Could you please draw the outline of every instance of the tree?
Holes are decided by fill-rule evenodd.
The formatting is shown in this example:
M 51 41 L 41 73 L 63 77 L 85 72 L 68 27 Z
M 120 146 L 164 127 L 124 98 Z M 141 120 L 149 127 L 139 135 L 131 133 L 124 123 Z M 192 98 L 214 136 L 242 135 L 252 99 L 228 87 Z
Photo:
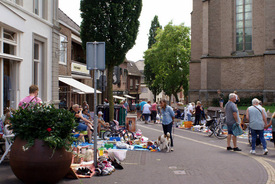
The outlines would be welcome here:
M 159 22 L 158 17 L 156 14 L 153 20 L 152 20 L 150 29 L 149 30 L 149 39 L 148 44 L 148 48 L 149 50 L 156 41 L 155 36 L 156 38 L 156 33 L 157 29 L 160 29 L 158 28 L 162 29 L 162 27 Z
M 190 58 L 190 49 L 191 45 L 190 34 L 190 28 L 184 26 L 184 24 L 177 26 L 172 25 L 172 21 L 162 30 L 160 29 L 157 31 L 156 42 L 152 47 L 145 52 L 145 59 L 151 62 L 153 67 L 152 70 L 156 74 L 155 79 L 153 83 L 160 85 L 164 92 L 169 96 L 174 95 L 178 101 L 177 93 L 184 89 L 184 94 L 186 97 L 188 90 L 189 64 Z
M 154 84 L 155 78 L 155 74 L 152 69 L 153 65 L 150 61 L 145 59 L 145 65 L 144 69 L 145 81 L 148 86 L 148 87 L 152 92 L 154 96 L 154 101 L 156 101 L 156 97 L 161 91 L 161 89 L 159 85 L 155 83 Z M 155 16 L 151 23 L 151 26 L 149 30 L 148 47 L 149 50 L 156 41 L 155 37 L 156 37 L 157 28 L 158 29 L 162 29 L 162 28 L 158 20 L 158 16 Z
M 140 15 L 142 7 L 142 0 L 81 0 L 80 8 L 81 12 L 82 22 L 80 27 L 81 29 L 80 35 L 82 40 L 82 45 L 85 50 L 86 48 L 86 42 L 90 42 L 99 41 L 105 42 L 106 51 L 106 55 L 107 81 L 107 94 L 110 106 L 109 105 L 110 113 L 110 120 L 112 120 L 114 116 L 114 108 L 113 95 L 112 82 L 114 66 L 117 66 L 123 62 L 125 58 L 126 53 L 134 46 L 138 31 L 139 25 L 138 19 Z

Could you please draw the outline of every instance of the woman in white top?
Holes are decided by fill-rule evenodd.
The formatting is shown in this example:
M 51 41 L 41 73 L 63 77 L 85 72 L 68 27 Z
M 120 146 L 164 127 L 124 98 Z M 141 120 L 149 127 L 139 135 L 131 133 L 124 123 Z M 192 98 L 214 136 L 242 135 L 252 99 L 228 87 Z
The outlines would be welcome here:
M 146 103 L 143 107 L 143 113 L 145 120 L 145 124 L 148 124 L 150 113 L 151 115 L 151 102 L 149 101 L 148 100 L 147 105 Z

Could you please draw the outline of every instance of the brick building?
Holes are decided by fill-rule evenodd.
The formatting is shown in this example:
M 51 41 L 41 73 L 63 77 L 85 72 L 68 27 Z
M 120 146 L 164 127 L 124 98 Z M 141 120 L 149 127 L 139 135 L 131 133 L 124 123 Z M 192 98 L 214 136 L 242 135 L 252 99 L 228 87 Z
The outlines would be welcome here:
M 265 103 L 275 103 L 275 97 L 275 36 L 275 0 L 193 0 L 193 7 L 191 29 L 192 40 L 191 45 L 190 78 L 189 97 L 190 101 L 200 100 L 206 103 L 217 97 L 217 90 L 220 89 L 226 95 L 235 90 L 237 90 L 240 97 L 251 97 L 257 95 L 262 95 Z
M 58 69 L 59 79 L 59 93 L 60 107 L 65 107 L 69 108 L 76 103 L 82 105 L 83 101 L 87 101 L 90 106 L 90 109 L 93 109 L 94 90 L 93 85 L 93 79 L 91 76 L 90 72 L 86 67 L 86 56 L 84 51 L 81 46 L 82 42 L 80 36 L 80 27 L 72 20 L 62 11 L 58 8 L 58 17 L 60 29 L 59 34 L 59 47 L 59 65 Z M 100 91 L 97 91 L 98 97 L 97 96 L 98 104 L 100 99 Z

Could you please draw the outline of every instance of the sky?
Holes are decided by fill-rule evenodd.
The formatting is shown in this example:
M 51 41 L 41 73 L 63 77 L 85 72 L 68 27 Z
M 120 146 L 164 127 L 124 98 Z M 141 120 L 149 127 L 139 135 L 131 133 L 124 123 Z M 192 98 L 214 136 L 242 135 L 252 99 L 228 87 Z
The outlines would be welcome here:
M 145 52 L 148 48 L 148 42 L 149 30 L 151 26 L 151 22 L 156 14 L 162 27 L 165 27 L 171 20 L 174 25 L 178 25 L 182 23 L 186 26 L 191 27 L 191 14 L 193 7 L 192 0 L 143 0 L 143 5 L 141 14 L 139 19 L 140 23 L 139 31 L 137 36 L 136 43 L 131 50 L 130 49 L 126 55 L 126 58 L 131 61 L 135 61 L 142 60 Z M 81 21 L 80 12 L 80 0 L 59 0 L 59 8 L 71 18 L 75 22 L 80 25 Z

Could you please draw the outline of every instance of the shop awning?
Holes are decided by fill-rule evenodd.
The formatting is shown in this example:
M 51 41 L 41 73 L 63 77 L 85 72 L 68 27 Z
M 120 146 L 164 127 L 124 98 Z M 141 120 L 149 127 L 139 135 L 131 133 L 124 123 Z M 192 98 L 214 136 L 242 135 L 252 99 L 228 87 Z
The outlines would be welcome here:
M 129 95 L 123 95 L 126 97 L 131 99 L 135 99 L 137 98 Z
M 114 98 L 122 100 L 125 100 L 126 98 L 119 96 L 113 95 L 113 99 Z
M 91 87 L 76 80 L 72 78 L 68 77 L 59 77 L 59 81 L 60 81 L 67 84 L 68 85 L 72 86 L 72 87 L 77 89 L 81 91 L 79 91 L 76 93 L 83 94 L 90 94 L 94 93 L 94 88 Z M 102 93 L 101 92 L 97 90 L 96 92 L 98 93 Z

